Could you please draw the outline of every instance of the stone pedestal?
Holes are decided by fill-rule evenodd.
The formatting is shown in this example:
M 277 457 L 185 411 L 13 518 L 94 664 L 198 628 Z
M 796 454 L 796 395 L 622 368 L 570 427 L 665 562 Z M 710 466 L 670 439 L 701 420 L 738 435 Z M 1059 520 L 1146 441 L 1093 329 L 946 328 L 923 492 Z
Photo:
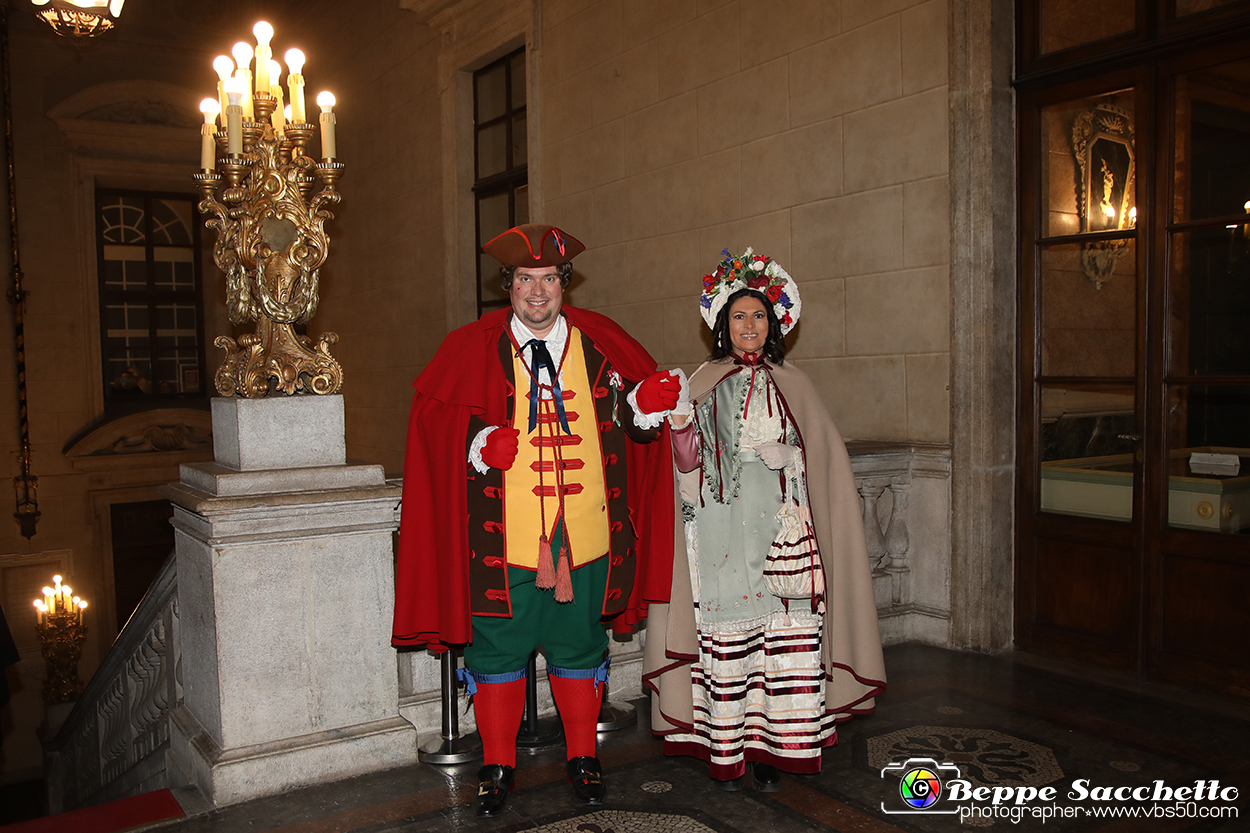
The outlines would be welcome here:
M 214 805 L 222 806 L 295 788 L 416 762 L 417 737 L 411 725 L 399 716 L 396 659 L 389 642 L 393 597 L 392 535 L 400 489 L 386 483 L 381 466 L 345 464 L 341 396 L 213 401 L 216 464 L 183 465 L 180 482 L 161 491 L 174 504 L 181 641 L 183 705 L 172 714 L 169 754 Z M 288 452 L 296 467 L 275 468 Z

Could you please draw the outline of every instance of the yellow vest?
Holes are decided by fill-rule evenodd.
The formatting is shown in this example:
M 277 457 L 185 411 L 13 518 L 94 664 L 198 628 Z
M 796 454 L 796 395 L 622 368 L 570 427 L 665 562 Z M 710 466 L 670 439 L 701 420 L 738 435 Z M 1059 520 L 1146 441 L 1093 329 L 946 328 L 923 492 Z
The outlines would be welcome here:
M 562 482 L 564 519 L 574 568 L 605 556 L 609 547 L 609 517 L 607 512 L 601 441 L 598 432 L 591 382 L 588 378 L 580 331 L 571 327 L 562 366 L 564 406 L 571 435 L 564 434 L 552 399 L 540 399 L 538 422 L 534 432 L 527 435 L 529 406 L 530 374 L 526 362 L 514 354 L 514 378 L 516 382 L 516 426 L 521 432 L 518 455 L 512 467 L 504 473 L 504 517 L 506 556 L 509 566 L 536 569 L 540 534 L 550 537 L 561 511 L 560 486 Z

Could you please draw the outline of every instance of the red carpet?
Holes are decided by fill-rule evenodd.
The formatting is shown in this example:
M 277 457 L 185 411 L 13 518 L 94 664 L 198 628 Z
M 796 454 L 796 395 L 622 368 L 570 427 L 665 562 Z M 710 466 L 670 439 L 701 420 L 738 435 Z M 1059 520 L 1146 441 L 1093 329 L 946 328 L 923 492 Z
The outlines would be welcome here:
M 47 817 L 0 827 L 0 833 L 109 833 L 135 830 L 152 823 L 186 815 L 168 788 L 157 791 Z

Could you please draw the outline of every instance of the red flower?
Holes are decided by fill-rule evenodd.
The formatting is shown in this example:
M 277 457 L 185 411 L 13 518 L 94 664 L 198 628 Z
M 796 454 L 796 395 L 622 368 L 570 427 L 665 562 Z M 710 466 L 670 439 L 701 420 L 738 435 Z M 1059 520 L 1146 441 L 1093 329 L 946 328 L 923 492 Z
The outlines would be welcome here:
M 716 284 L 716 279 L 711 275 L 705 275 L 703 279 L 703 284 L 705 289 L 710 289 Z
M 767 276 L 757 274 L 747 278 L 747 286 L 752 289 L 760 289 L 766 286 L 768 281 Z
M 779 301 L 782 293 L 782 287 L 779 285 L 772 285 L 767 288 L 766 295 L 768 297 L 769 301 L 775 304 Z
M 783 317 L 780 323 L 784 326 L 790 326 L 793 320 L 790 313 L 787 311 Z

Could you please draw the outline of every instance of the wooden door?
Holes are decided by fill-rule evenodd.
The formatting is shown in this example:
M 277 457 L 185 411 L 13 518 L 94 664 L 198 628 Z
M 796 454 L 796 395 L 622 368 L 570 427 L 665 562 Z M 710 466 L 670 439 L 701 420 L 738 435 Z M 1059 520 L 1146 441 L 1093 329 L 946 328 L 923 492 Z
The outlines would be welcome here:
M 1250 694 L 1250 665 L 1236 638 L 1250 623 L 1250 606 L 1242 599 L 1250 564 L 1250 52 L 1244 41 L 1189 50 L 1021 96 L 1021 375 L 1016 574 L 1016 645 L 1025 650 L 1086 661 L 1130 673 Z

